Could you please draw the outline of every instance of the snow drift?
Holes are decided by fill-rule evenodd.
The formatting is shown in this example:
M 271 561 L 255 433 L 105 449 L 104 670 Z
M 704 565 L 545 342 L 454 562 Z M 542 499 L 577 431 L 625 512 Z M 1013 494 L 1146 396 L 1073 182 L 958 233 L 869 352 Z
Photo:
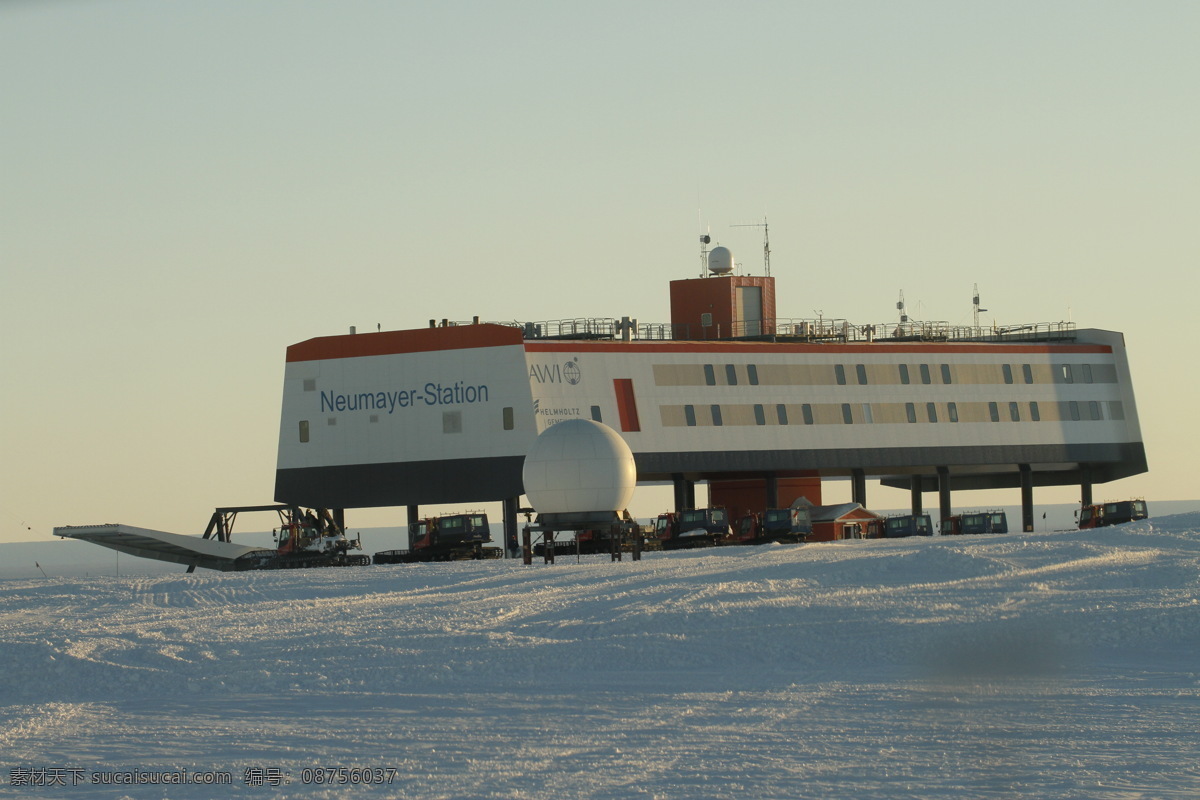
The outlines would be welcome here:
M 536 798 L 1182 798 L 1200 794 L 1200 667 L 1200 513 L 1087 532 L 846 542 L 650 554 L 642 562 L 562 559 L 553 567 L 501 561 L 299 571 L 0 581 L 0 754 L 0 796 L 34 796 L 49 790 L 17 786 L 37 769 L 68 769 L 78 785 L 56 791 L 66 797 L 211 797 L 211 785 L 111 786 L 95 779 L 114 770 L 217 771 L 233 778 L 221 795 L 269 797 Z M 351 787 L 336 768 L 389 770 L 390 780 Z

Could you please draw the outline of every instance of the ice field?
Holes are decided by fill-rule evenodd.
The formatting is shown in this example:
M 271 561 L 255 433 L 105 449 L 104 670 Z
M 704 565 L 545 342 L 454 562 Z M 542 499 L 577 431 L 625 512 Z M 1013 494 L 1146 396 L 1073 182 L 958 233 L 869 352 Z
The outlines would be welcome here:
M 1200 513 L 1092 531 L 742 547 L 648 554 L 641 562 L 562 558 L 554 565 L 498 561 L 245 573 L 214 573 L 0 580 L 0 797 L 189 798 L 227 797 L 566 798 L 887 798 L 1196 798 L 1200 788 Z

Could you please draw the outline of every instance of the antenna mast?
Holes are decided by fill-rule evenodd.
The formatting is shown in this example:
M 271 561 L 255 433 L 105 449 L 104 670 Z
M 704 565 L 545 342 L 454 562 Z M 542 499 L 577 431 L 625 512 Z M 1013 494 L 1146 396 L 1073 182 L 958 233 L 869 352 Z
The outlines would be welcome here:
M 766 276 L 770 277 L 770 259 L 769 230 L 767 218 L 764 214 L 763 223 L 734 224 L 732 227 L 749 227 L 762 228 L 764 232 L 763 258 L 764 260 L 764 272 Z
M 699 239 L 700 243 L 700 266 L 699 277 L 703 279 L 706 275 L 708 263 L 708 251 L 707 246 L 711 241 L 710 231 L 706 231 L 701 218 L 701 212 L 698 208 L 698 227 L 700 231 Z
M 985 312 L 989 309 L 980 308 L 980 296 L 978 286 L 978 284 L 974 284 L 973 299 L 973 314 L 974 328 L 978 330 L 979 328 L 979 316 L 980 312 Z

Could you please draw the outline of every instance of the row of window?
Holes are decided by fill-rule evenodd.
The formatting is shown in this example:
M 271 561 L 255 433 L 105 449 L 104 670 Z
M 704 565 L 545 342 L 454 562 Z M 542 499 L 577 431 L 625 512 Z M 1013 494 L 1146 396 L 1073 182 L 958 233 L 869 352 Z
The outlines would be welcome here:
M 447 434 L 457 434 L 463 432 L 462 410 L 452 410 L 442 412 L 442 433 Z M 501 420 L 503 430 L 510 431 L 515 429 L 514 407 L 502 407 Z M 300 420 L 298 433 L 300 443 L 307 443 L 311 441 L 310 420 Z M 326 421 L 327 426 L 337 426 L 337 417 L 328 417 Z M 369 416 L 369 422 L 373 424 L 380 422 L 380 415 L 373 414 Z M 593 417 L 598 416 L 598 407 L 593 407 Z
M 1070 384 L 1075 383 L 1077 375 L 1080 382 L 1090 384 L 1096 382 L 1096 372 L 1103 372 L 1103 382 L 1115 382 L 1115 369 L 1110 365 L 1099 365 L 1101 369 L 1097 369 L 1091 364 L 1075 364 L 1066 363 L 1055 365 L 1052 369 L 1055 382 Z M 940 364 L 938 371 L 941 383 L 948 385 L 954 383 L 952 368 L 950 364 Z M 930 364 L 918 364 L 918 373 L 921 384 L 933 384 Z M 1021 374 L 1024 384 L 1035 384 L 1034 366 L 1030 364 L 1021 364 Z M 1013 364 L 1000 364 L 1003 382 L 1010 385 L 1015 383 Z M 909 365 L 901 364 L 897 367 L 901 384 L 908 385 L 912 383 L 912 377 Z M 856 365 L 856 375 L 859 385 L 868 384 L 865 365 Z M 839 385 L 846 385 L 844 366 L 835 365 L 835 376 Z
M 1031 402 L 971 402 L 868 404 L 855 403 L 748 405 L 689 405 L 660 407 L 664 427 L 681 427 L 743 425 L 802 425 L 894 423 L 1092 421 L 1124 419 L 1123 403 L 1116 401 L 1075 401 Z
M 1078 421 L 1123 420 L 1125 416 L 1121 401 L 1069 401 L 1047 402 L 1030 402 L 854 403 L 752 404 L 660 406 L 663 427 L 682 427 L 744 425 L 768 426 L 842 424 L 971 422 Z M 462 411 L 443 411 L 442 431 L 445 435 L 463 433 Z M 515 430 L 514 407 L 504 407 L 501 415 L 502 429 Z M 302 419 L 299 423 L 299 442 L 310 442 L 310 422 Z M 600 407 L 590 406 L 590 419 L 603 423 Z M 328 417 L 327 425 L 337 425 L 337 417 Z M 370 415 L 370 422 L 378 423 L 379 415 Z
M 710 364 L 696 365 L 654 364 L 655 383 L 660 386 L 817 385 L 839 385 L 982 384 L 1036 384 L 1117 383 L 1116 367 L 1112 364 L 1070 363 L 1048 364 L 903 364 Z
M 447 434 L 463 433 L 462 412 L 459 410 L 443 411 L 442 418 L 442 433 Z M 510 406 L 501 408 L 501 416 L 502 430 L 511 431 L 515 429 L 515 415 L 514 408 Z M 304 444 L 311 441 L 310 420 L 300 420 L 299 425 L 299 441 Z M 591 405 L 590 410 L 590 418 L 597 422 L 603 422 L 599 405 Z M 337 422 L 337 417 L 327 417 L 327 426 L 335 426 Z M 379 415 L 371 414 L 368 421 L 374 424 L 380 421 Z

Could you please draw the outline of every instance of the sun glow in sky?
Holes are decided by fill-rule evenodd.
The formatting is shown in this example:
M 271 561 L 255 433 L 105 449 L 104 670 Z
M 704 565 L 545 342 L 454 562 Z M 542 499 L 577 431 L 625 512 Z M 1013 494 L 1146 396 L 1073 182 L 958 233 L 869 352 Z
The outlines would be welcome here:
M 285 347 L 311 337 L 358 330 L 422 328 L 430 318 L 502 320 L 619 317 L 668 322 L 667 282 L 696 274 L 700 228 L 732 249 L 747 272 L 761 271 L 761 230 L 734 225 L 769 219 L 779 315 L 890 322 L 901 290 L 913 318 L 970 323 L 972 286 L 980 285 L 985 325 L 1061 321 L 1125 332 L 1151 473 L 1095 488 L 1096 499 L 1198 497 L 1195 342 L 1200 205 L 1200 6 L 1194 3 L 718 2 L 138 2 L 68 1 L 0 4 L 0 375 L 0 542 L 48 537 L 54 525 L 114 522 L 199 534 L 214 506 L 271 503 Z M 637 516 L 662 512 L 670 495 L 649 488 L 634 497 Z M 1038 490 L 1037 503 L 1075 501 L 1077 487 Z M 885 508 L 908 501 L 869 487 Z M 358 524 L 397 524 L 400 510 Z

